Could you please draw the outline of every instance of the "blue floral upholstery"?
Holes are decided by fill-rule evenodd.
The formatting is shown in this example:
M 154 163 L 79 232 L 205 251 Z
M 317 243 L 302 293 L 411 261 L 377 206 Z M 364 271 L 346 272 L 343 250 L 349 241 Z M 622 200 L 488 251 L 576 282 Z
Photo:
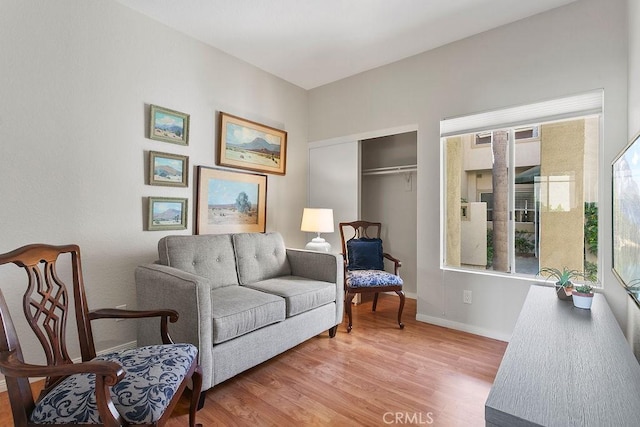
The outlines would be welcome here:
M 380 270 L 354 270 L 346 272 L 346 281 L 347 286 L 352 288 L 365 287 L 372 287 L 389 286 L 402 285 L 403 281 L 399 276 Z
M 162 415 L 197 355 L 197 348 L 190 344 L 173 344 L 141 347 L 98 356 L 95 360 L 113 361 L 119 363 L 125 371 L 125 377 L 111 388 L 111 396 L 115 406 L 126 422 L 133 424 L 144 424 L 156 422 Z M 94 390 L 95 374 L 76 374 L 67 378 L 59 384 L 40 401 L 33 412 L 30 421 L 36 423 L 78 423 L 95 424 L 100 422 Z

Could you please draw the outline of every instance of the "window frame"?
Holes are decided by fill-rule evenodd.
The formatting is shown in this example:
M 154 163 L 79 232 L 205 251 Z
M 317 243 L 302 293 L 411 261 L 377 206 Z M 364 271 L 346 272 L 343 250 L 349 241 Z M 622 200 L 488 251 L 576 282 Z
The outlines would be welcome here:
M 509 166 L 508 170 L 509 190 L 510 195 L 508 204 L 509 214 L 508 235 L 509 257 L 509 272 L 504 272 L 446 265 L 446 228 L 445 221 L 447 208 L 445 195 L 446 187 L 446 141 L 448 137 L 461 136 L 467 133 L 476 133 L 476 131 L 447 134 L 441 134 L 441 219 L 440 223 L 441 247 L 440 267 L 442 271 L 452 271 L 493 276 L 514 278 L 539 282 L 540 278 L 536 275 L 515 272 L 516 251 L 515 246 L 515 231 L 516 227 L 515 214 L 515 195 L 516 191 L 515 174 L 515 159 L 516 145 L 522 142 L 532 142 L 540 138 L 538 129 L 538 135 L 531 138 L 515 138 L 515 131 L 521 127 L 511 126 L 509 130 Z M 601 109 L 597 111 L 577 111 L 572 114 L 565 115 L 562 120 L 544 120 L 533 122 L 539 129 L 540 125 L 557 121 L 571 120 L 598 116 L 597 165 L 598 163 L 597 193 L 596 204 L 599 210 L 598 221 L 598 245 L 597 268 L 597 280 L 596 287 L 604 287 L 603 262 L 602 250 L 603 246 L 603 215 L 602 211 L 604 191 L 603 168 L 603 113 Z M 487 193 L 486 189 L 476 189 L 476 194 Z M 477 148 L 474 134 L 474 142 L 470 148 Z M 490 131 L 498 130 L 505 127 L 498 126 Z M 583 177 L 583 185 L 586 185 L 586 177 Z

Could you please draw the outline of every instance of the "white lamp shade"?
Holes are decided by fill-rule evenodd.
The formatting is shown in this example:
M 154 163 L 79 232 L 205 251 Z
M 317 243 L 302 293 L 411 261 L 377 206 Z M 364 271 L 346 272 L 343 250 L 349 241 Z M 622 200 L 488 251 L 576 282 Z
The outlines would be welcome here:
M 301 226 L 301 231 L 321 233 L 329 233 L 334 232 L 333 209 L 315 208 L 304 208 Z

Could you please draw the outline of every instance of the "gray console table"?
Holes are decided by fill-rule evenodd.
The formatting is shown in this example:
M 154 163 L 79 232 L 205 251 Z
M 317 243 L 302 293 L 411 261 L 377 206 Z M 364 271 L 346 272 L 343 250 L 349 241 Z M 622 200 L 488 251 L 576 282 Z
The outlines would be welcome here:
M 574 308 L 571 302 L 558 300 L 552 287 L 531 286 L 517 323 L 485 405 L 485 425 L 514 427 L 525 426 L 640 426 L 640 367 L 629 346 L 603 295 L 596 293 L 591 311 Z

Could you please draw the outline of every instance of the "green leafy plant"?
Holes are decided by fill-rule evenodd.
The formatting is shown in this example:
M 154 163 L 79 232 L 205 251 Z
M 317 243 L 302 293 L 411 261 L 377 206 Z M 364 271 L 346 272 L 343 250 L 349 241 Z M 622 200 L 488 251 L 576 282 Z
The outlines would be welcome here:
M 585 274 L 577 270 L 573 269 L 569 269 L 565 267 L 561 270 L 556 268 L 550 267 L 542 267 L 537 274 L 542 276 L 548 279 L 553 277 L 556 281 L 556 285 L 566 288 L 573 286 L 572 279 L 586 279 Z
M 493 263 L 494 250 L 493 245 L 493 230 L 491 229 L 487 229 L 487 268 L 491 268 L 491 267 Z
M 590 253 L 597 255 L 598 249 L 598 208 L 596 203 L 588 202 L 585 205 L 585 209 L 584 213 L 585 217 L 584 233 L 585 237 L 585 245 Z
M 533 253 L 535 246 L 530 237 L 531 237 L 532 233 L 524 231 L 515 231 L 515 246 L 517 254 L 528 254 Z
M 589 284 L 581 284 L 583 285 L 576 286 L 574 289 L 575 292 L 585 294 L 589 294 L 593 293 L 593 287 Z

